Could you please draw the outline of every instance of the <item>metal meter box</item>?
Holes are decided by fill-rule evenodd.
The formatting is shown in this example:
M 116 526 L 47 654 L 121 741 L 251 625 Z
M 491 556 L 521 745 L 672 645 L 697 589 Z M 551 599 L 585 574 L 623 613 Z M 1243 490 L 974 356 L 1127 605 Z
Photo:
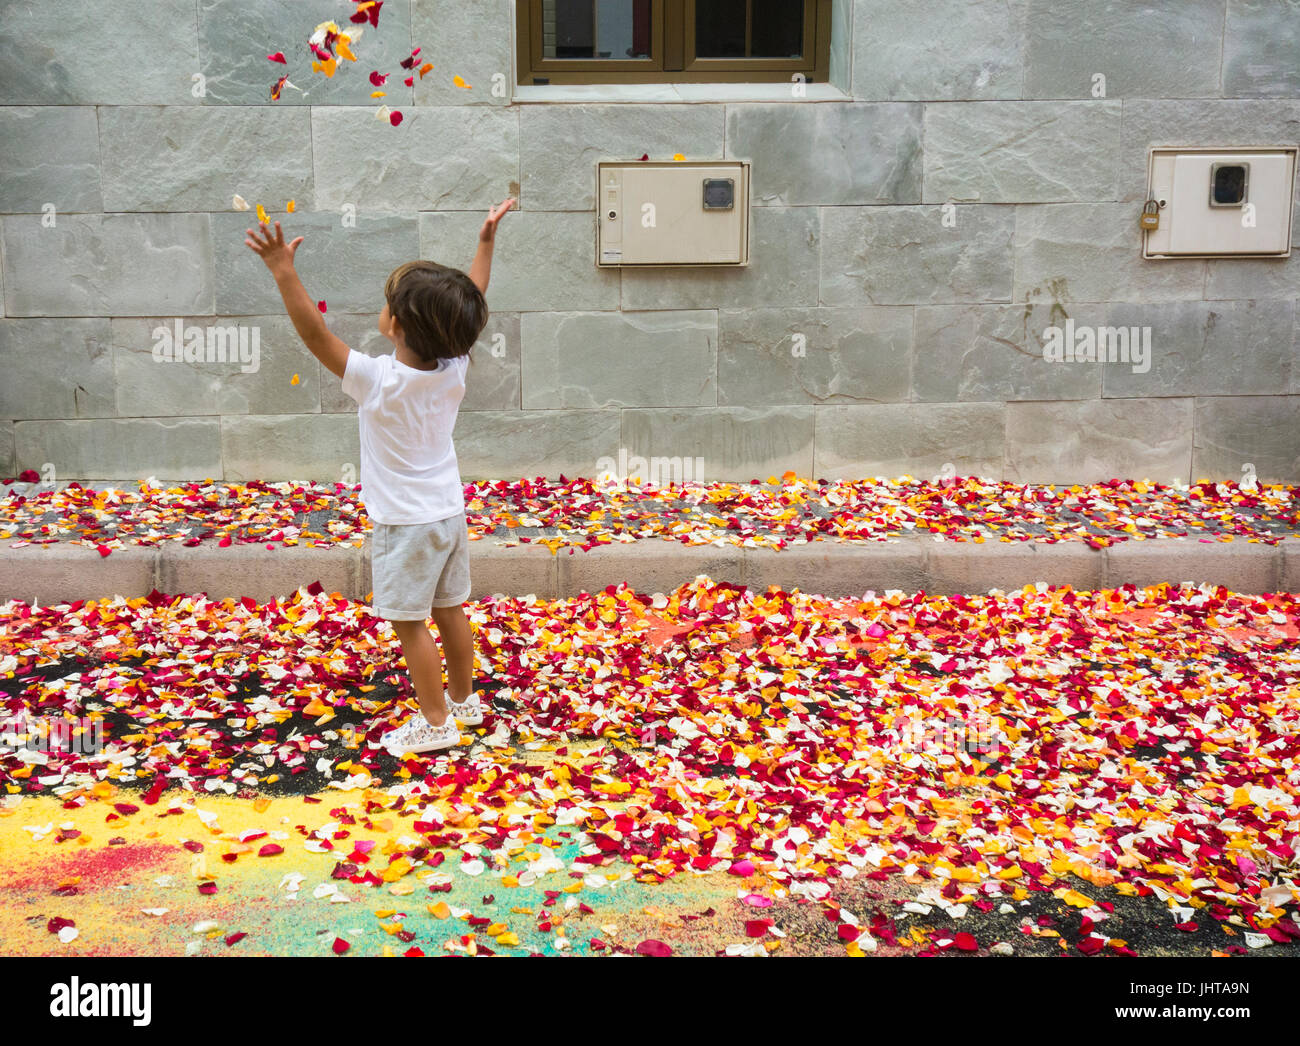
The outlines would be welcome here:
M 1159 205 L 1159 227 L 1146 233 L 1143 254 L 1145 258 L 1246 257 L 1286 257 L 1290 254 L 1298 147 L 1199 148 L 1152 148 L 1149 158 L 1148 197 Z
M 631 161 L 597 163 L 597 266 L 656 266 L 747 265 L 749 260 L 749 214 L 750 164 L 738 161 L 696 162 Z

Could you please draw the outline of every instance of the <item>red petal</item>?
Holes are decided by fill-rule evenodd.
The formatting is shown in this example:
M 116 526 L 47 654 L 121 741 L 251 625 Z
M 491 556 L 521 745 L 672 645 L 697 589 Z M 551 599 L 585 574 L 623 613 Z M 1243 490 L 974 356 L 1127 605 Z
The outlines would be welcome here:
M 327 312 L 327 305 L 325 301 L 322 300 L 317 303 L 318 310 L 323 314 Z
M 225 937 L 225 943 L 229 946 L 233 946 L 233 945 L 248 935 L 244 932 L 238 932 Z
M 965 951 L 974 951 L 978 949 L 978 945 L 975 939 L 970 933 L 964 932 L 960 932 L 955 935 L 954 942 L 955 946 L 960 950 Z
M 283 848 L 277 844 L 273 843 L 268 843 L 259 849 L 258 855 L 262 857 L 274 856 L 284 852 Z
M 403 114 L 399 111 L 392 111 L 390 114 L 390 122 L 393 126 L 397 126 L 403 121 Z
M 270 61 L 276 62 L 287 65 L 287 61 L 283 53 L 284 52 L 277 52 L 267 56 Z
M 668 945 L 661 941 L 653 939 L 648 939 L 641 942 L 637 945 L 636 952 L 642 955 L 658 957 L 665 957 L 673 955 L 672 950 Z
M 378 87 L 382 87 L 386 82 L 388 78 L 388 74 L 382 74 L 377 71 L 371 71 L 369 78 L 372 85 Z
M 215 882 L 204 882 L 197 888 L 201 894 L 211 895 L 217 893 L 217 886 Z
M 342 955 L 350 949 L 350 944 L 341 938 L 336 937 L 335 941 L 333 943 L 333 951 L 338 955 Z

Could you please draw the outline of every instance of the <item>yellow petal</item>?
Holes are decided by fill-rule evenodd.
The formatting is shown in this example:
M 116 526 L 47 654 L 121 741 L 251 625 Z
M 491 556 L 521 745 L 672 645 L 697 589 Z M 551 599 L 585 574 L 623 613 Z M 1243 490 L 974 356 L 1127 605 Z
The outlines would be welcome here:
M 461 88 L 470 89 L 471 87 L 461 76 L 457 75 L 453 77 L 453 82 L 456 86 Z
M 295 200 L 292 199 L 287 202 L 286 207 L 287 213 L 294 213 L 296 206 Z

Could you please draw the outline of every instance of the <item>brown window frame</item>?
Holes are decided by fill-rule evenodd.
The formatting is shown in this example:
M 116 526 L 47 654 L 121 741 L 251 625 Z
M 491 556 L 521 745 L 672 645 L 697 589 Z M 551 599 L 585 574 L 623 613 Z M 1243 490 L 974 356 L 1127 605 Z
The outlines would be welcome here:
M 516 16 L 518 68 L 517 82 L 521 85 L 744 82 L 789 82 L 800 72 L 808 83 L 828 81 L 832 0 L 790 0 L 804 3 L 804 40 L 810 42 L 801 58 L 695 58 L 695 0 L 651 0 L 651 56 L 646 59 L 543 59 L 542 0 L 516 0 Z

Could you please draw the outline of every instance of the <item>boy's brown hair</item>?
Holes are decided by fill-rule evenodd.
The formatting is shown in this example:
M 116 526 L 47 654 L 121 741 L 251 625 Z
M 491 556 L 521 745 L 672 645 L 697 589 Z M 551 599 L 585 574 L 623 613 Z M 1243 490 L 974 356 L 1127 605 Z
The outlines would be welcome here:
M 384 291 L 391 317 L 401 326 L 407 346 L 423 360 L 428 362 L 468 355 L 487 322 L 489 311 L 483 295 L 467 274 L 460 270 L 425 260 L 416 260 L 401 265 L 391 273 L 386 282 Z

